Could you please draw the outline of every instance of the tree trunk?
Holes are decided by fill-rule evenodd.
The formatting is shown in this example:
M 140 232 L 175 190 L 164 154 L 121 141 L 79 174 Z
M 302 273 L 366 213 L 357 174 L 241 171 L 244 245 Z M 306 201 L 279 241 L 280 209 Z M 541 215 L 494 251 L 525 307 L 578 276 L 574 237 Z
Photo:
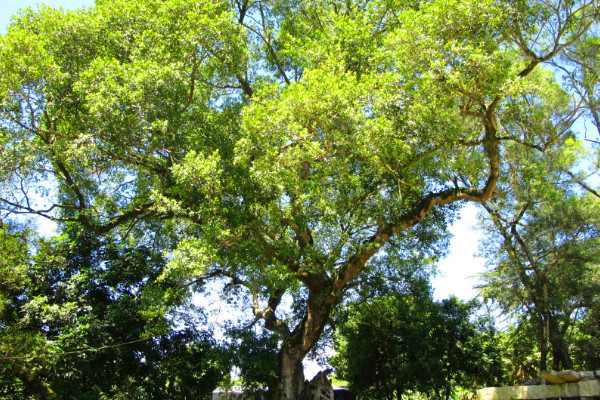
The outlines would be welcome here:
M 400 386 L 399 385 L 396 389 L 396 399 L 398 400 L 402 400 L 402 395 L 404 391 L 404 389 Z
M 276 400 L 297 400 L 301 399 L 304 387 L 304 376 L 302 362 L 306 355 L 319 339 L 333 311 L 335 303 L 335 298 L 332 294 L 327 280 L 321 277 L 312 281 L 313 285 L 309 285 L 309 294 L 307 299 L 305 316 L 284 341 L 279 352 L 279 375 Z
M 305 355 L 292 349 L 288 349 L 284 346 L 279 355 L 279 371 L 280 383 L 279 383 L 277 400 L 299 400 L 304 388 L 304 377 L 302 361 L 303 361 Z
M 550 325 L 550 333 L 549 337 L 550 343 L 552 347 L 553 363 L 553 369 L 558 370 L 562 369 L 565 370 L 573 368 L 573 363 L 569 353 L 568 346 L 565 340 L 564 336 L 558 326 L 558 322 L 553 319 Z
M 550 336 L 550 320 L 549 299 L 548 282 L 548 278 L 547 274 L 543 274 L 540 278 L 542 287 L 542 302 L 543 308 L 542 312 L 543 330 L 540 352 L 541 350 L 540 371 L 544 371 L 547 370 L 547 363 L 548 347 Z
M 540 356 L 539 371 L 547 371 L 547 365 L 548 343 L 548 331 L 546 322 L 542 317 L 543 324 L 542 335 L 540 339 Z

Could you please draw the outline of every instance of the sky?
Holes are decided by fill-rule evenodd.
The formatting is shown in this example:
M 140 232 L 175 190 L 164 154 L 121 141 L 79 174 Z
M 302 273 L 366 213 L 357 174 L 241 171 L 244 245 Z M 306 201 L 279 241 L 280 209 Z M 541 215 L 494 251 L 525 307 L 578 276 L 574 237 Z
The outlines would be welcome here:
M 466 206 L 461 210 L 460 217 L 452 226 L 450 230 L 453 235 L 451 242 L 448 256 L 438 264 L 439 274 L 431 281 L 435 291 L 434 296 L 437 301 L 448 297 L 452 294 L 463 300 L 469 300 L 478 295 L 474 287 L 479 281 L 477 275 L 485 270 L 485 259 L 474 256 L 477 252 L 482 235 L 481 231 L 476 230 L 478 209 L 475 205 L 471 204 Z
M 31 7 L 35 7 L 39 5 L 44 4 L 54 7 L 60 7 L 68 9 L 75 9 L 94 5 L 94 0 L 48 0 L 44 1 L 34 0 L 0 0 L 0 33 L 5 33 L 6 27 L 10 20 L 10 17 L 16 13 L 20 9 Z
M 477 294 L 473 287 L 477 282 L 476 275 L 484 270 L 485 260 L 474 257 L 481 234 L 475 230 L 477 209 L 472 205 L 468 205 L 461 211 L 461 218 L 456 221 L 450 229 L 454 236 L 451 242 L 449 255 L 438 264 L 439 273 L 432 281 L 434 289 L 434 296 L 437 301 L 454 295 L 463 300 L 469 300 Z M 45 4 L 54 7 L 61 7 L 67 9 L 75 9 L 94 5 L 94 0 L 47 0 L 43 1 L 33 0 L 0 0 L 0 34 L 4 34 L 11 16 L 21 9 Z

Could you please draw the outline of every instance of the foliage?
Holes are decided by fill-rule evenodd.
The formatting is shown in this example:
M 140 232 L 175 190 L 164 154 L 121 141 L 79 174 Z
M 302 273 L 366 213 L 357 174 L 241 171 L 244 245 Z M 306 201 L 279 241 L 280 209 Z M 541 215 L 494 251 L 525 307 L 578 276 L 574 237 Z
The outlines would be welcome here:
M 583 109 L 587 118 L 595 128 L 595 132 L 589 135 L 590 139 L 597 142 L 600 134 L 600 42 L 597 33 L 588 35 L 579 44 L 563 54 L 556 66 L 562 71 L 567 82 L 573 93 L 584 105 Z M 575 68 L 569 68 L 565 66 L 572 66 Z
M 257 390 L 275 386 L 277 383 L 277 372 L 278 358 L 277 354 L 278 346 L 278 339 L 276 335 L 271 334 L 267 331 L 257 332 L 251 329 L 237 330 L 229 334 L 233 342 L 229 350 L 232 358 L 231 363 L 238 368 L 240 381 L 242 385 L 249 390 Z
M 13 319 L 3 319 L 3 343 L 9 347 L 4 355 L 17 358 L 3 361 L 2 366 L 8 379 L 12 376 L 24 382 L 24 393 L 39 396 L 25 379 L 42 382 L 60 399 L 134 398 L 181 399 L 188 397 L 207 398 L 229 365 L 224 352 L 218 349 L 210 334 L 197 330 L 198 320 L 185 321 L 174 318 L 173 309 L 180 304 L 172 283 L 156 281 L 166 263 L 161 256 L 142 246 L 130 248 L 131 244 L 89 234 L 76 225 L 67 227 L 64 237 L 41 243 L 29 262 L 27 273 L 28 281 L 20 287 L 19 297 L 10 302 L 16 313 Z M 15 396 L 22 389 L 18 385 L 4 394 Z M 30 345 L 37 338 L 43 351 Z M 23 377 L 24 371 L 36 372 L 35 376 Z
M 598 331 L 598 327 L 600 322 L 600 310 L 596 299 L 595 303 L 587 310 L 583 319 L 575 331 L 575 336 L 573 339 L 573 357 L 575 361 L 575 367 L 580 370 L 597 370 L 600 366 L 600 336 Z
M 429 293 L 418 289 L 415 293 L 391 295 L 374 298 L 367 302 L 350 306 L 346 313 L 346 318 L 335 337 L 335 347 L 339 353 L 334 357 L 333 364 L 339 377 L 348 380 L 350 386 L 361 398 L 374 399 L 399 399 L 403 394 L 413 392 L 426 394 L 428 398 L 448 398 L 460 387 L 471 389 L 478 386 L 498 384 L 502 379 L 503 372 L 496 334 L 492 326 L 480 321 L 477 325 L 469 321 L 475 309 L 475 303 L 461 303 L 456 297 L 435 303 Z
M 517 324 L 509 325 L 506 330 L 500 332 L 499 337 L 500 341 L 499 346 L 506 367 L 507 381 L 508 385 L 521 385 L 539 374 L 540 347 L 537 339 L 539 334 L 538 330 L 531 318 L 524 317 Z
M 26 399 L 32 393 L 42 394 L 51 400 L 53 393 L 43 382 L 43 375 L 48 372 L 49 363 L 39 362 L 34 357 L 47 355 L 54 349 L 45 341 L 41 332 L 29 332 L 19 329 L 18 322 L 21 317 L 21 311 L 23 288 L 32 284 L 28 266 L 28 258 L 29 254 L 26 240 L 28 234 L 17 230 L 3 223 L 0 227 L 0 381 L 0 394 L 3 398 L 14 397 Z
M 66 12 L 43 7 L 22 12 L 0 40 L 0 160 L 0 207 L 5 214 L 32 213 L 62 222 L 77 223 L 93 234 L 125 237 L 138 228 L 152 230 L 153 245 L 168 254 L 170 264 L 163 277 L 185 286 L 200 286 L 209 279 L 225 279 L 250 294 L 252 314 L 280 337 L 278 398 L 295 399 L 303 388 L 302 360 L 315 345 L 354 281 L 368 272 L 370 264 L 388 252 L 410 257 L 413 249 L 437 258 L 445 240 L 444 230 L 461 201 L 484 202 L 492 198 L 509 143 L 541 150 L 565 136 L 566 129 L 546 129 L 547 117 L 556 117 L 557 102 L 566 114 L 574 110 L 552 75 L 539 68 L 586 39 L 599 15 L 595 1 L 506 2 L 486 1 L 290 1 L 110 0 L 84 11 Z M 285 296 L 291 296 L 295 312 L 284 316 L 276 311 Z

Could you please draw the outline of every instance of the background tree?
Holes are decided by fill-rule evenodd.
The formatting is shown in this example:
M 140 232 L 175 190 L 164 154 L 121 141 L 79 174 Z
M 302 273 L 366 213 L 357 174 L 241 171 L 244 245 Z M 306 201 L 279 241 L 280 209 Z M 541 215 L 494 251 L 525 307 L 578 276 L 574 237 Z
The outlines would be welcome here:
M 278 367 L 278 337 L 270 332 L 262 330 L 257 332 L 251 329 L 239 329 L 227 335 L 234 340 L 230 348 L 231 359 L 232 364 L 238 368 L 240 381 L 247 390 L 252 391 L 264 390 L 266 388 L 275 386 L 278 381 L 277 373 Z M 268 392 L 263 393 L 268 397 L 273 395 Z
M 591 306 L 587 309 L 581 322 L 576 328 L 573 341 L 573 349 L 574 367 L 580 370 L 597 370 L 600 365 L 600 336 L 598 333 L 597 327 L 600 320 L 600 309 L 598 306 L 598 297 Z
M 10 302 L 15 317 L 3 319 L 3 345 L 9 345 L 1 362 L 7 377 L 15 376 L 23 382 L 23 393 L 44 398 L 77 399 L 94 399 L 105 396 L 116 398 L 183 399 L 187 397 L 208 398 L 229 367 L 224 350 L 220 350 L 208 332 L 199 331 L 201 313 L 193 320 L 183 320 L 175 315 L 175 307 L 182 305 L 171 282 L 157 280 L 165 264 L 164 258 L 143 246 L 132 247 L 87 232 L 76 225 L 68 227 L 63 237 L 41 243 L 28 265 L 26 273 L 28 283 L 19 286 L 19 295 Z M 48 392 L 32 386 L 22 375 L 22 371 L 30 371 Z M 43 351 L 32 347 L 27 351 L 16 351 L 20 346 L 26 349 L 32 343 L 24 338 L 38 338 Z M 15 385 L 5 395 L 17 395 L 21 389 Z
M 6 224 L 1 224 L 0 229 L 0 371 L 0 395 L 18 398 L 26 398 L 30 395 L 35 395 L 42 399 L 56 399 L 54 392 L 48 385 L 45 379 L 51 364 L 35 357 L 48 355 L 53 349 L 45 340 L 43 333 L 38 331 L 24 331 L 19 329 L 18 322 L 22 316 L 21 307 L 24 302 L 22 298 L 24 288 L 32 283 L 29 273 L 28 262 L 29 253 L 26 239 L 30 235 Z
M 507 179 L 495 199 L 484 206 L 490 219 L 483 219 L 487 234 L 483 249 L 490 258 L 491 270 L 485 274 L 482 292 L 485 297 L 497 302 L 503 311 L 519 317 L 520 324 L 530 324 L 535 330 L 540 354 L 539 369 L 547 370 L 547 354 L 551 350 L 554 369 L 569 369 L 574 366 L 569 349 L 571 343 L 568 333 L 576 321 L 574 317 L 591 306 L 600 289 L 594 278 L 597 274 L 599 205 L 597 198 L 590 194 L 582 194 L 569 189 L 569 184 L 560 188 L 556 184 L 569 179 L 556 165 L 565 162 L 565 156 L 548 151 L 544 156 L 519 152 L 510 157 L 509 168 L 506 172 Z M 573 159 L 567 157 L 568 162 L 572 163 Z
M 459 387 L 471 389 L 478 386 L 493 385 L 501 382 L 504 374 L 493 327 L 485 324 L 476 325 L 470 321 L 476 304 L 461 303 L 457 298 L 434 302 L 430 293 L 421 286 L 411 292 L 372 298 L 366 302 L 350 306 L 345 313 L 345 317 L 335 336 L 335 347 L 338 352 L 332 362 L 339 377 L 348 381 L 352 390 L 362 398 L 373 399 L 401 399 L 404 394 L 412 392 L 426 394 L 428 398 L 450 398 Z
M 76 222 L 97 235 L 112 231 L 123 238 L 143 220 L 173 260 L 166 275 L 186 288 L 219 277 L 241 287 L 253 298 L 253 315 L 281 337 L 277 387 L 271 388 L 282 399 L 297 399 L 303 384 L 302 360 L 319 339 L 339 303 L 366 266 L 384 252 L 408 252 L 416 241 L 424 250 L 437 240 L 455 208 L 446 206 L 463 201 L 486 202 L 496 188 L 506 142 L 542 148 L 565 132 L 517 132 L 503 127 L 514 111 L 529 104 L 544 104 L 553 77 L 539 73 L 539 66 L 577 43 L 598 18 L 594 1 L 517 2 L 471 1 L 407 2 L 386 0 L 335 2 L 257 1 L 101 1 L 88 11 L 67 13 L 43 8 L 22 13 L 0 42 L 0 65 L 2 209 L 9 213 L 33 213 L 64 222 Z M 296 312 L 284 317 L 278 308 L 288 295 Z
M 499 348 L 506 370 L 507 385 L 522 385 L 533 377 L 539 376 L 539 362 L 540 358 L 538 338 L 539 331 L 534 322 L 527 316 L 524 316 L 516 323 L 509 325 L 506 330 L 500 331 L 498 336 L 499 342 L 497 349 Z

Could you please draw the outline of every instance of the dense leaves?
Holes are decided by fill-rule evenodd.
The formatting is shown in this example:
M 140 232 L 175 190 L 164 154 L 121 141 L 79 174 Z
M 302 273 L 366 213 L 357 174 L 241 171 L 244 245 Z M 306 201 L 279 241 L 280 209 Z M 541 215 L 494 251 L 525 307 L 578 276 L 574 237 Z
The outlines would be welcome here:
M 277 357 L 278 343 L 278 337 L 267 331 L 256 331 L 252 329 L 247 329 L 230 332 L 230 337 L 234 340 L 229 350 L 232 358 L 231 363 L 237 367 L 240 383 L 249 390 L 263 390 L 277 384 L 278 356 Z
M 347 310 L 346 318 L 336 334 L 335 347 L 338 352 L 333 361 L 338 375 L 349 382 L 350 386 L 361 398 L 374 399 L 400 399 L 402 395 L 415 392 L 425 394 L 430 398 L 449 398 L 459 387 L 470 388 L 497 384 L 502 381 L 504 371 L 494 330 L 482 320 L 477 325 L 470 321 L 476 304 L 462 303 L 454 298 L 435 303 L 430 294 L 418 289 L 410 293 L 377 297 L 365 303 L 352 306 Z
M 199 321 L 174 320 L 173 308 L 180 304 L 169 282 L 156 282 L 164 264 L 163 258 L 143 247 L 133 248 L 85 233 L 74 226 L 69 229 L 69 234 L 50 242 L 42 242 L 31 261 L 21 260 L 26 269 L 27 282 L 21 282 L 17 297 L 7 304 L 14 310 L 12 316 L 5 315 L 2 320 L 2 364 L 5 396 L 29 395 L 46 397 L 51 392 L 60 399 L 130 398 L 183 399 L 187 397 L 207 398 L 229 366 L 224 350 L 219 350 L 209 333 L 198 330 Z

